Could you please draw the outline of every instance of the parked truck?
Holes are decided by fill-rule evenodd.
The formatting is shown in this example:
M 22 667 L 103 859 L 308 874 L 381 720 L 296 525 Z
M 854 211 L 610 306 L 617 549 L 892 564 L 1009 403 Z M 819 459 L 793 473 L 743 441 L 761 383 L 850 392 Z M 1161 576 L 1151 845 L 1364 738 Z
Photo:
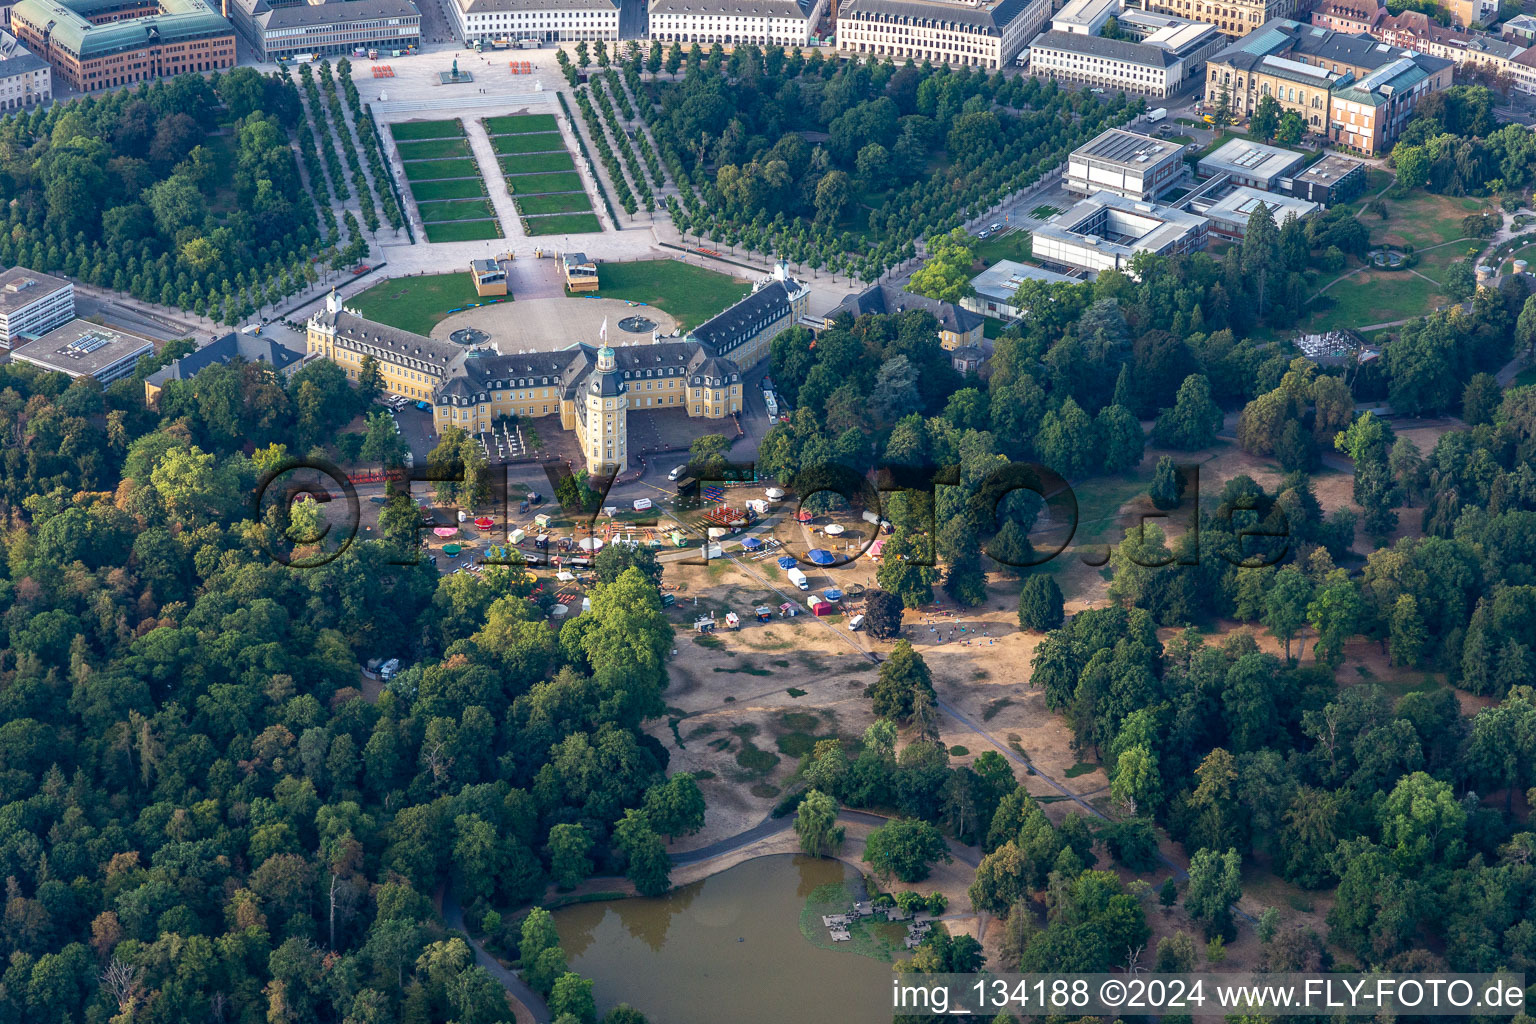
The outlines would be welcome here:
M 1167 118 L 1168 112 L 1166 108 L 1159 107 L 1148 112 L 1147 117 L 1148 123 L 1157 123 Z
M 808 579 L 804 573 L 798 568 L 792 568 L 787 571 L 788 579 L 799 589 L 803 591 L 809 590 Z

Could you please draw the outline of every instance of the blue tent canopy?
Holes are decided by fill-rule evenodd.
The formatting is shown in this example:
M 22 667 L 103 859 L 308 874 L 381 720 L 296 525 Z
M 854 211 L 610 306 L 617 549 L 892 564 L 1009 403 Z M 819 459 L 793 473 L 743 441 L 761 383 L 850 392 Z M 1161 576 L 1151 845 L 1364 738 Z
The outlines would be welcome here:
M 796 563 L 796 559 L 791 556 L 782 556 L 777 559 L 777 564 L 784 569 L 790 569 L 795 567 Z
M 807 557 L 809 561 L 816 565 L 824 566 L 833 564 L 836 560 L 835 556 L 831 553 L 823 549 L 813 549 L 808 552 Z
M 838 601 L 844 596 L 842 591 L 836 588 L 832 588 L 824 591 L 824 596 L 827 601 L 832 602 Z
M 763 546 L 762 541 L 754 537 L 747 537 L 742 542 L 742 546 L 744 550 L 753 551 L 759 550 Z

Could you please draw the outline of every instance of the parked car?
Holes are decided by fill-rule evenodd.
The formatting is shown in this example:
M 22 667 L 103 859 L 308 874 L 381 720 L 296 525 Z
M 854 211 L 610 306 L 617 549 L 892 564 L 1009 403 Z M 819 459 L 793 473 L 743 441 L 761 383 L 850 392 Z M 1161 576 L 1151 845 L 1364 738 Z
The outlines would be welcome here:
M 676 481 L 682 473 L 686 466 L 679 466 L 675 467 L 668 473 L 668 481 Z

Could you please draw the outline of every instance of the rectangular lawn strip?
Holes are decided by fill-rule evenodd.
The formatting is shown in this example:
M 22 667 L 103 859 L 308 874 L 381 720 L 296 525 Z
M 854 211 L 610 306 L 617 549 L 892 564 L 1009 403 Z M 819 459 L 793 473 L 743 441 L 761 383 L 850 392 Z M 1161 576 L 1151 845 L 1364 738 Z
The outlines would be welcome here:
M 527 195 L 552 192 L 577 192 L 584 191 L 580 176 L 573 172 L 561 172 L 557 173 L 541 173 L 508 175 L 507 179 L 509 187 L 513 195 Z
M 397 140 L 413 140 L 446 138 L 464 135 L 463 125 L 456 118 L 443 120 L 421 121 L 392 124 L 389 128 L 392 137 Z
M 582 212 L 592 210 L 590 199 L 584 193 L 553 193 L 544 195 L 519 197 L 515 201 L 518 208 L 525 216 L 545 214 Z
M 423 223 L 474 220 L 494 216 L 494 212 L 486 199 L 475 199 L 460 201 L 450 201 L 431 203 L 418 203 L 418 208 Z
M 499 224 L 495 219 L 488 220 L 459 221 L 428 223 L 424 225 L 429 242 L 445 242 L 494 239 L 503 237 Z
M 348 305 L 358 309 L 365 318 L 424 335 L 452 309 L 458 309 L 480 301 L 468 273 L 454 272 L 388 279 L 378 283 L 348 300 Z
M 599 267 L 600 296 L 655 305 L 677 319 L 682 329 L 687 330 L 697 326 L 744 297 L 751 290 L 748 282 L 718 272 L 672 260 L 647 260 L 627 262 L 604 262 Z
M 568 213 L 543 216 L 526 217 L 528 235 L 598 232 L 602 230 L 600 221 L 594 213 Z
M 558 125 L 554 114 L 523 114 L 484 118 L 484 123 L 488 133 L 492 135 L 537 133 L 557 131 Z
M 410 185 L 410 191 L 418 203 L 440 200 L 478 198 L 486 196 L 486 192 L 483 182 L 477 178 L 450 180 L 415 182 Z
M 457 159 L 455 160 L 434 160 L 406 161 L 403 165 L 406 177 L 411 181 L 453 178 L 479 178 L 478 164 L 472 159 Z
M 572 158 L 568 152 L 553 152 L 549 153 L 523 154 L 499 157 L 499 162 L 504 172 L 511 175 L 548 172 L 573 171 L 575 166 Z
M 1488 206 L 1488 200 L 1466 197 L 1441 196 L 1416 189 L 1403 199 L 1384 198 L 1389 215 L 1385 222 L 1373 214 L 1367 214 L 1362 221 L 1370 227 L 1373 244 L 1386 243 L 1400 246 L 1406 243 L 1420 249 L 1465 237 L 1462 221 L 1466 216 L 1480 212 Z
M 539 152 L 563 152 L 567 150 L 560 132 L 542 132 L 523 135 L 494 135 L 489 137 L 494 151 L 502 155 Z
M 439 158 L 466 157 L 471 156 L 467 140 L 460 138 L 451 138 L 409 142 L 396 143 L 402 160 L 409 160 Z

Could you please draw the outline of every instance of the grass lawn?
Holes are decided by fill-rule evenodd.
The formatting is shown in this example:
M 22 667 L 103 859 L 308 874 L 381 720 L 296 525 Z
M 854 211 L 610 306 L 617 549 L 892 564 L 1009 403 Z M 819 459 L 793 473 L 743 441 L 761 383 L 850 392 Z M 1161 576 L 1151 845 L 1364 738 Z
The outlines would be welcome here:
M 473 159 L 459 159 L 457 160 L 432 160 L 410 161 L 403 164 L 406 176 L 410 181 L 452 178 L 479 178 L 478 166 Z
M 1461 220 L 1468 215 L 1479 212 L 1488 205 L 1488 200 L 1466 197 L 1438 196 L 1425 191 L 1415 191 L 1403 199 L 1383 198 L 1390 216 L 1384 221 L 1370 213 L 1365 215 L 1364 222 L 1371 227 L 1373 244 L 1411 245 L 1417 250 L 1464 237 Z
M 644 303 L 657 306 L 678 320 L 682 329 L 687 330 L 699 325 L 746 295 L 750 289 L 749 283 L 731 276 L 673 260 L 651 260 L 617 263 L 604 263 L 599 266 L 600 294 L 604 297 Z
M 1032 257 L 1032 239 L 1029 232 L 1017 230 L 997 235 L 979 243 L 976 248 L 977 255 L 988 267 L 1004 259 L 1022 262 L 1029 261 Z
M 523 196 L 515 200 L 516 206 L 525 215 L 582 212 L 592 210 L 590 199 L 583 193 L 557 193 L 539 196 Z
M 416 121 L 389 125 L 392 137 L 397 140 L 414 140 L 444 138 L 464 135 L 462 124 L 456 119 L 444 119 L 446 120 Z
M 1502 266 L 1503 271 L 1507 273 L 1512 271 L 1511 265 L 1514 260 L 1521 259 L 1531 262 L 1536 262 L 1536 244 L 1532 244 L 1516 250 L 1507 257 Z
M 492 135 L 509 134 L 521 134 L 556 131 L 558 127 L 556 117 L 551 114 L 525 114 L 521 115 L 500 116 L 485 118 L 484 123 L 488 133 Z
M 1536 385 L 1536 365 L 1529 365 L 1520 371 L 1514 379 L 1513 385 L 1521 387 L 1527 386 Z
M 461 138 L 448 138 L 410 142 L 396 143 L 402 160 L 409 160 L 439 158 L 467 157 L 471 154 L 467 141 Z
M 528 235 L 542 235 L 598 232 L 602 230 L 601 224 L 596 215 L 592 213 L 565 213 L 538 217 L 527 218 Z
M 1448 299 L 1431 282 L 1410 272 L 1359 272 L 1334 284 L 1325 294 L 1332 297 L 1335 303 L 1333 307 L 1313 314 L 1306 322 L 1306 329 L 1316 331 L 1358 327 L 1416 317 L 1427 313 Z
M 487 199 L 480 198 L 468 200 L 427 203 L 418 203 L 418 207 L 423 223 L 482 219 L 495 216 Z
M 383 280 L 349 300 L 348 305 L 357 308 L 366 318 L 424 335 L 450 311 L 479 301 L 468 272 L 454 272 Z
M 580 177 L 575 172 L 557 172 L 555 173 L 537 173 L 509 175 L 507 179 L 509 188 L 514 195 L 528 195 L 552 192 L 584 192 Z
M 546 172 L 574 171 L 574 161 L 568 152 L 557 152 L 511 155 L 499 157 L 499 162 L 504 172 L 511 175 Z
M 480 198 L 486 195 L 483 183 L 477 178 L 472 180 L 465 179 L 419 182 L 410 185 L 410 191 L 418 203 L 437 200 Z
M 1467 258 L 1469 249 L 1477 248 L 1477 242 L 1470 240 L 1458 243 L 1453 243 L 1417 252 L 1418 262 L 1413 269 L 1443 284 L 1446 269 L 1453 263 Z
M 561 135 L 557 132 L 543 132 L 523 135 L 490 136 L 491 146 L 495 152 L 502 155 L 541 152 L 564 152 L 566 148 Z
M 995 340 L 1001 337 L 1007 331 L 1007 324 L 1001 320 L 990 316 L 984 317 L 983 332 L 984 337 Z

